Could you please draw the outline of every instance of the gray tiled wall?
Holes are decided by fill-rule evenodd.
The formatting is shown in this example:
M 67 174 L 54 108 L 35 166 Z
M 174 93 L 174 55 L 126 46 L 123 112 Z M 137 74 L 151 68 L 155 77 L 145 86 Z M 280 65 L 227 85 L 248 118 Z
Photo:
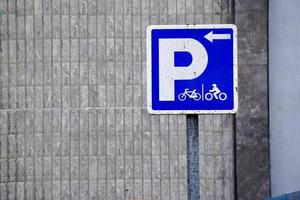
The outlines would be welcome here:
M 146 54 L 145 45 L 146 27 L 151 24 L 178 24 L 231 23 L 231 8 L 230 1 L 212 0 L 7 0 L 0 0 L 1 36 L 0 95 L 0 199 L 154 199 L 187 199 L 186 120 L 185 115 L 172 115 L 150 116 L 146 110 Z M 224 115 L 199 116 L 200 142 L 201 199 L 233 199 L 233 117 Z

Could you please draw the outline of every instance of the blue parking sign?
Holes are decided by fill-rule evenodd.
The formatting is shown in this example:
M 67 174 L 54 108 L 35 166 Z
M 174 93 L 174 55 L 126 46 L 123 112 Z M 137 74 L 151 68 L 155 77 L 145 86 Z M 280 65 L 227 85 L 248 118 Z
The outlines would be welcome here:
M 152 25 L 147 28 L 147 107 L 150 114 L 190 114 L 213 113 L 235 113 L 238 107 L 237 72 L 237 39 L 236 26 L 231 24 L 220 24 L 216 25 Z

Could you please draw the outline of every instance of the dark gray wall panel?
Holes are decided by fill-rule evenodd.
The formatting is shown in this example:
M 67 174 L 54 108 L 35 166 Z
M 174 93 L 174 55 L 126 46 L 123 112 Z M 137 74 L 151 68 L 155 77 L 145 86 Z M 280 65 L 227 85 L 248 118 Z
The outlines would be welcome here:
M 239 110 L 236 116 L 236 155 L 237 199 L 266 199 L 269 195 L 269 189 L 270 185 L 269 178 L 269 163 L 268 113 L 268 109 L 267 56 L 267 20 L 268 0 L 262 0 L 257 1 L 249 0 L 236 0 L 235 21 L 238 28 L 239 84 Z

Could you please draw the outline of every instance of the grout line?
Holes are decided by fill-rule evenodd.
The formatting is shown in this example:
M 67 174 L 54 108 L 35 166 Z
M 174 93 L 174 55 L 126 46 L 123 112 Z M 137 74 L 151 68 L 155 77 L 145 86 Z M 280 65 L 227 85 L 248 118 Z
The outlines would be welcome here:
M 99 72 L 98 68 L 99 63 L 98 58 L 98 14 L 99 16 L 98 9 L 98 1 L 96 1 L 96 12 L 95 21 L 96 31 L 95 35 L 96 39 L 96 76 L 96 93 L 97 99 L 96 97 L 97 102 L 96 105 L 99 105 Z M 97 187 L 96 191 L 97 191 L 96 199 L 99 199 L 99 120 L 99 113 L 97 109 L 96 111 L 96 141 L 97 139 L 96 148 L 96 152 L 97 150 L 96 157 L 96 167 L 97 171 L 96 174 L 97 178 L 96 183 Z
M 116 7 L 116 3 L 115 0 L 113 0 L 113 23 L 114 39 L 113 37 L 114 45 L 113 52 L 114 60 L 113 58 L 114 72 L 114 104 L 116 107 L 117 103 L 117 97 L 116 74 L 116 59 L 117 61 L 116 54 L 116 15 L 115 11 Z M 114 137 L 115 135 L 114 142 L 114 169 L 115 167 L 114 174 L 115 178 L 114 182 L 115 186 L 115 198 L 117 198 L 117 151 L 116 142 L 117 138 L 116 121 L 116 110 L 114 110 Z
M 7 158 L 11 159 L 14 159 L 16 157 L 13 156 L 11 156 Z M 65 155 L 67 156 L 62 156 L 63 158 L 67 158 L 70 156 Z M 213 156 L 213 154 L 205 154 L 208 156 Z M 42 156 L 36 156 L 36 158 L 42 158 Z M 230 154 L 228 155 L 227 153 L 227 156 L 230 156 Z M 54 156 L 57 157 L 59 156 Z M 15 181 L 10 181 L 13 182 Z M 22 156 L 21 158 L 23 158 Z M 83 177 L 82 179 L 84 179 Z M 208 177 L 208 179 L 209 179 L 209 178 Z M 0 182 L 1 182 L 1 181 L 0 180 Z
M 9 169 L 10 169 L 9 156 L 9 132 L 8 132 L 6 137 L 7 149 L 7 156 L 6 160 L 7 166 L 7 172 L 6 177 L 7 175 L 7 180 L 10 180 L 10 176 L 8 168 Z M 7 50 L 7 61 L 9 62 L 10 57 L 9 52 L 10 52 L 9 37 L 9 15 L 7 15 Z M 9 91 L 10 83 L 9 79 L 10 75 L 9 74 L 10 64 L 8 63 L 7 67 L 8 79 L 7 88 L 8 98 L 8 102 L 10 99 L 10 95 Z M 9 131 L 10 129 L 10 118 L 9 120 L 10 115 L 8 111 L 7 113 L 7 127 Z M 9 199 L 9 187 L 7 182 L 6 184 L 6 188 L 7 192 L 6 195 L 6 199 Z M 9 8 L 9 0 L 7 0 L 7 6 L 6 10 L 8 14 Z M 8 108 L 10 108 L 10 104 L 9 106 L 7 105 Z
M 115 0 L 113 0 L 113 28 L 114 34 L 113 39 L 114 43 L 113 54 L 114 58 L 113 60 L 114 70 L 113 68 L 114 72 L 114 106 L 118 105 L 117 104 L 117 94 L 116 89 L 117 91 L 116 82 L 116 59 L 117 61 L 116 56 L 116 18 L 115 14 L 116 16 L 115 9 L 116 9 Z
M 185 4 L 184 2 L 184 15 L 185 19 L 184 17 L 185 25 L 187 20 L 186 7 L 187 7 L 186 3 L 187 5 L 186 0 L 184 0 Z
M 151 181 L 150 185 L 151 183 L 150 190 L 151 194 L 151 198 L 153 198 L 154 194 L 153 196 L 153 152 L 152 145 L 153 139 L 152 141 L 153 137 L 152 126 L 153 119 L 152 121 L 152 117 L 153 116 L 149 115 L 150 131 L 150 153 L 151 151 L 150 158 L 150 167 L 151 177 Z
M 160 199 L 162 199 L 162 160 L 161 145 L 161 121 L 162 115 L 160 115 L 158 116 L 159 120 L 159 152 L 160 168 L 160 179 L 159 177 L 160 181 Z M 160 0 L 158 3 L 158 24 L 160 24 L 161 23 L 160 18 Z
M 123 61 L 122 65 L 123 83 L 123 105 L 125 108 L 126 103 L 125 92 L 126 94 L 125 79 L 125 1 L 122 1 L 122 21 L 123 25 L 122 30 L 123 38 Z M 123 144 L 124 152 L 123 154 L 124 158 L 123 160 L 124 164 L 124 169 L 123 167 L 124 173 L 124 179 L 123 190 L 124 194 L 123 199 L 126 199 L 127 192 L 126 189 L 126 132 L 125 117 L 125 113 L 126 115 L 125 109 L 123 109 L 122 113 L 123 123 L 123 134 L 124 146 Z
M 0 182 L 1 183 L 17 183 L 15 182 L 19 183 L 23 183 L 20 181 L 7 181 L 3 182 Z M 87 178 L 83 178 L 85 179 L 80 179 L 83 180 L 87 181 L 90 179 Z M 215 180 L 212 178 L 208 178 L 208 180 Z M 71 179 L 65 179 L 63 180 L 68 180 L 68 181 Z M 73 180 L 77 180 L 79 179 L 75 179 Z M 101 180 L 102 180 L 102 179 L 101 178 Z M 48 181 L 47 180 L 47 182 L 48 182 Z
M 143 20 L 142 15 L 143 17 L 143 11 L 142 7 L 143 3 L 143 0 L 141 0 L 140 3 L 140 63 L 141 73 L 140 71 L 141 87 L 141 106 L 143 106 L 143 51 L 142 47 L 143 37 Z M 141 143 L 142 149 L 141 162 L 142 170 L 141 168 L 142 174 L 142 193 L 141 198 L 144 199 L 144 150 L 144 146 L 143 141 L 144 143 L 144 136 L 143 117 L 143 110 L 139 110 L 141 117 Z
M 232 157 L 232 173 L 231 171 L 233 178 L 232 176 L 230 183 L 231 181 L 230 188 L 231 188 L 230 192 L 232 192 L 232 196 L 233 200 L 239 199 L 238 198 L 237 183 L 236 160 L 236 115 L 232 115 L 230 118 L 229 126 L 230 128 L 229 132 L 231 135 L 230 139 L 231 147 L 232 148 L 231 152 L 233 156 Z
M 196 25 L 197 24 L 196 21 L 196 15 L 195 6 L 196 8 L 195 1 L 197 0 L 193 0 L 193 16 L 194 14 L 193 19 L 194 22 L 192 22 Z M 200 195 L 200 190 L 199 193 Z
M 222 148 L 221 148 L 222 164 L 222 168 L 225 169 L 226 169 L 225 162 L 224 146 L 224 134 L 228 134 L 227 130 L 225 133 L 224 128 L 224 118 L 226 117 L 222 116 L 221 117 L 221 128 L 222 132 L 220 132 L 221 136 L 221 144 Z M 222 190 L 222 196 L 225 197 L 225 187 L 223 187 Z M 222 182 L 222 184 L 226 185 L 225 184 L 225 179 L 227 179 L 227 177 L 225 176 L 221 179 L 223 179 Z
M 53 0 L 51 0 L 51 52 L 51 65 L 50 63 L 51 69 L 51 77 L 50 75 L 51 83 L 51 94 L 53 90 L 53 65 L 54 61 L 53 52 L 53 4 Z M 51 144 L 51 199 L 53 199 L 53 174 L 54 168 L 53 170 L 54 163 L 53 165 L 54 160 L 53 149 L 53 125 L 53 116 L 54 110 L 51 110 Z M 45 107 L 45 106 L 46 105 L 42 106 Z M 51 99 L 52 100 L 52 96 Z M 52 105 L 52 101 L 51 102 Z M 44 102 L 43 103 L 44 105 Z
M 171 172 L 171 165 L 170 167 L 171 163 L 171 159 L 170 148 L 170 115 L 167 115 L 168 119 L 168 124 L 167 122 L 168 126 L 168 162 L 169 168 L 168 172 L 169 170 L 168 176 L 169 174 L 168 180 L 169 178 L 169 200 L 170 200 L 171 196 L 170 193 L 171 195 L 171 175 L 170 170 Z
M 13 156 L 11 156 L 7 158 L 11 159 L 14 159 L 16 157 Z M 214 156 L 214 154 L 205 154 L 208 156 Z M 42 156 L 36 156 L 36 158 L 42 158 Z M 62 156 L 63 158 L 67 158 L 69 156 Z M 226 154 L 228 156 L 231 154 Z M 57 157 L 59 156 L 54 156 Z M 21 158 L 23 158 L 22 156 Z M 3 135 L 2 134 L 2 136 L 3 136 Z M 208 177 L 208 179 L 209 179 L 209 178 Z M 1 181 L 0 180 L 0 182 L 1 182 Z
M 123 127 L 123 154 L 124 158 L 123 159 L 124 164 L 123 168 L 124 172 L 124 179 L 123 190 L 124 194 L 123 199 L 126 199 L 126 193 L 127 195 L 126 186 L 126 161 L 125 157 L 126 159 L 126 134 L 125 136 L 126 132 L 125 117 L 126 112 L 125 114 L 125 110 L 122 110 Z
M 99 199 L 99 158 L 98 160 L 99 156 L 99 113 L 100 112 L 96 111 L 96 141 L 97 139 L 96 146 L 96 171 L 97 169 L 96 176 L 97 176 L 96 183 L 97 187 L 96 192 L 97 190 L 96 199 Z M 96 7 L 97 9 L 97 4 Z M 97 30 L 96 33 L 97 35 Z
M 19 50 L 18 41 L 18 25 L 17 18 L 18 20 L 17 0 L 15 0 L 15 13 L 16 11 L 15 18 L 16 36 L 16 88 L 17 86 L 16 93 L 16 108 L 20 107 L 19 106 L 19 94 L 18 90 L 19 86 L 18 78 L 19 66 L 19 61 L 18 48 Z M 16 171 L 15 172 L 16 181 L 15 186 L 15 198 L 17 197 L 17 193 L 18 193 L 17 189 L 18 173 L 18 165 L 17 161 L 18 155 L 17 157 L 16 155 L 15 162 L 15 167 Z M 17 133 L 18 125 L 18 121 L 19 120 L 15 119 L 16 127 L 15 140 L 16 144 L 15 148 L 16 154 L 17 155 L 19 154 L 18 147 Z M 17 111 L 15 111 L 15 114 L 17 114 Z
M 131 46 L 131 54 L 132 72 L 132 95 L 133 101 L 132 105 L 135 105 L 134 100 L 135 100 L 134 91 L 134 60 L 134 55 L 133 57 L 134 51 L 133 52 L 134 44 L 134 35 L 133 31 L 134 27 L 134 17 L 133 8 L 134 0 L 131 0 L 131 24 L 132 28 L 131 31 L 132 35 Z M 134 121 L 135 123 L 134 117 L 135 113 L 135 109 L 132 109 L 132 126 L 133 144 L 133 180 L 133 197 L 135 197 L 135 172 L 135 136 L 135 126 Z
M 214 179 L 213 188 L 213 194 L 215 200 L 216 198 L 216 172 L 215 174 L 216 168 L 216 159 L 215 144 L 215 134 L 216 136 L 215 127 L 215 119 L 217 116 L 212 115 L 212 128 L 213 140 L 213 144 L 212 142 L 213 146 L 213 181 Z
M 178 143 L 179 139 L 178 124 L 178 115 L 176 115 L 177 117 L 177 141 L 178 157 L 178 196 L 180 199 L 180 184 L 179 180 L 180 180 L 179 176 L 180 168 L 180 163 L 179 148 L 179 141 Z M 174 24 L 178 24 L 178 21 L 177 14 L 178 16 L 177 12 L 178 14 L 177 4 L 177 0 L 175 0 L 175 21 L 176 23 Z
M 202 132 L 203 140 L 203 160 L 202 162 L 204 163 L 203 166 L 203 170 L 204 178 L 203 176 L 204 185 L 207 185 L 207 181 L 206 164 L 206 130 L 206 126 L 205 119 L 208 117 L 203 116 L 203 134 Z M 204 1 L 206 0 L 202 0 L 202 8 L 203 12 L 202 17 L 202 23 L 206 23 L 205 20 L 205 5 L 204 7 L 205 2 Z M 205 188 L 204 187 L 203 194 L 204 199 L 207 199 L 207 192 Z M 200 188 L 201 186 L 201 172 L 202 170 L 200 168 L 199 172 L 200 180 Z M 201 161 L 200 157 L 199 158 L 199 165 L 201 168 Z M 199 192 L 200 197 L 201 199 L 201 189 Z M 199 148 L 200 155 L 199 153 L 199 156 L 201 155 L 201 152 Z M 200 129 L 201 128 L 201 124 L 199 124 Z M 201 136 L 200 138 L 200 145 L 201 143 Z M 199 123 L 201 123 L 201 120 L 199 120 Z
M 235 115 L 230 116 L 231 126 L 229 124 L 230 133 L 231 135 L 230 140 L 232 149 L 231 153 L 232 153 L 232 177 L 230 182 L 231 182 L 230 186 L 231 188 L 230 192 L 232 192 L 232 196 L 233 200 L 234 200 L 238 199 L 238 192 L 237 169 L 237 158 L 236 139 L 236 135 L 237 131 L 236 124 L 236 114 L 233 114 Z M 235 4 L 235 0 L 230 0 L 231 4 L 229 9 L 230 15 L 231 13 L 230 22 L 233 24 L 235 24 L 236 15 Z M 271 187 L 270 189 L 269 188 L 271 194 Z
M 0 68 L 0 72 L 1 76 L 0 74 L 1 79 L 0 84 L 0 108 L 3 108 L 3 91 L 2 91 L 4 87 L 3 86 L 3 79 L 5 78 L 2 78 L 3 71 L 3 67 L 1 67 Z M 1 32 L 0 37 L 0 44 L 1 48 L 3 46 L 2 41 L 3 41 L 2 36 L 2 28 L 3 30 L 2 23 L 2 18 L 0 18 L 0 34 Z M 0 62 L 1 66 L 3 66 L 4 61 L 3 60 L 3 54 L 1 54 L 0 58 Z
M 44 55 L 45 57 L 44 50 L 44 41 L 45 43 L 44 36 L 44 25 L 45 27 L 44 20 L 44 3 L 42 0 L 42 101 L 41 106 L 43 109 L 44 105 L 44 97 L 43 93 L 45 89 L 44 83 L 45 81 L 45 68 Z M 45 150 L 44 145 L 45 147 L 45 135 L 44 118 L 44 111 L 41 111 L 42 115 L 42 152 L 42 189 L 42 196 L 45 196 L 44 181 L 45 176 L 44 171 L 45 173 L 45 166 L 44 168 L 45 162 Z
M 72 177 L 72 138 L 72 134 L 71 119 L 72 115 L 71 110 L 68 110 L 68 120 L 69 128 L 68 126 L 69 132 L 69 199 L 72 199 Z M 69 78 L 69 86 L 69 107 L 71 107 L 71 103 L 72 85 L 72 66 L 71 49 L 71 44 L 72 46 L 71 39 L 72 39 L 71 34 L 71 0 L 69 0 L 69 39 Z M 67 99 L 68 101 L 68 98 Z
M 105 196 L 106 194 L 106 199 L 108 199 L 107 196 L 108 198 L 107 192 L 108 194 L 108 185 L 107 187 L 108 183 L 108 168 L 107 166 L 108 160 L 107 156 L 108 158 L 108 150 L 107 146 L 109 145 L 107 145 L 108 141 L 107 143 L 108 127 L 107 129 L 108 123 L 107 124 L 108 119 L 107 121 L 108 115 L 108 111 L 106 108 L 105 113 L 105 121 L 106 119 L 105 128 L 105 135 L 106 133 L 105 138 L 106 138 L 105 141 L 105 147 L 106 151 L 105 154 L 106 152 L 105 160 L 106 158 L 105 163 L 106 172 L 105 174 L 106 178 L 105 176 L 106 182 L 106 188 L 105 186 L 106 191 Z
M 250 67 L 254 66 L 263 67 L 266 65 L 262 64 L 252 64 L 250 63 L 246 65 L 241 63 L 240 65 L 243 66 L 252 66 Z M 11 64 L 16 64 L 16 62 L 7 62 L 3 61 L 2 64 L 6 64 L 4 65 Z M 19 62 L 17 63 L 19 64 L 25 64 L 25 61 L 21 61 Z M 45 61 L 45 64 L 51 64 L 51 61 Z M 53 61 L 53 63 L 58 64 L 61 62 L 59 61 Z M 42 39 L 38 39 L 37 37 L 36 41 L 42 42 Z M 241 52 L 241 56 L 246 56 L 246 54 Z M 36 86 L 42 86 L 42 84 L 37 83 Z M 53 38 L 44 38 L 45 40 L 49 40 Z M 31 61 L 27 62 L 27 64 L 33 64 L 33 62 L 29 62 Z M 83 38 L 83 37 L 79 39 L 87 40 L 87 38 Z M 80 63 L 87 63 L 87 61 L 83 61 Z M 17 40 L 11 39 L 9 41 L 15 41 Z M 4 40 L 2 41 L 8 42 L 8 40 Z M 79 63 L 75 61 L 74 61 L 73 63 Z M 56 83 L 55 83 L 54 85 L 60 85 Z M 94 38 L 88 38 L 91 39 L 96 39 Z M 97 85 L 95 84 L 90 84 L 93 85 Z M 5 88 L 6 88 L 6 86 L 2 87 Z M 77 84 L 78 86 L 81 84 Z M 15 87 L 17 86 L 13 86 L 11 87 Z M 254 54 L 256 55 L 259 53 Z M 155 13 L 154 16 L 156 16 Z M 55 39 L 58 40 L 60 39 Z
M 94 110 L 94 109 L 97 110 L 114 109 L 148 109 L 145 107 L 125 107 L 119 106 L 121 107 L 92 107 L 80 108 L 76 107 L 70 108 L 64 108 L 63 110 Z M 29 109 L 0 109 L 0 111 L 37 111 L 41 110 L 46 111 L 58 111 L 61 109 L 59 108 L 31 108 L 33 109 L 27 108 Z
M 79 100 L 79 105 L 78 105 L 81 109 L 81 71 L 80 66 L 81 68 L 80 61 L 80 43 L 81 39 L 80 24 L 80 18 L 81 14 L 80 9 L 80 0 L 77 1 L 78 9 L 78 62 L 79 80 L 79 88 L 78 86 L 79 92 L 78 96 Z M 78 118 L 79 122 L 78 134 L 78 171 L 78 184 L 79 198 L 80 200 L 81 186 L 80 188 L 81 179 L 80 175 L 81 169 L 80 164 L 81 166 L 81 142 L 80 144 L 81 138 L 81 110 L 78 110 Z
M 11 83 L 10 78 L 10 39 L 9 22 L 9 14 L 8 14 L 6 18 L 7 22 L 7 72 L 8 78 L 7 82 L 8 80 L 7 87 L 7 99 L 8 101 L 6 106 L 7 108 L 11 108 L 11 104 L 9 102 L 11 97 L 10 96 L 10 92 L 9 90 L 11 86 L 10 85 L 10 81 Z M 9 13 L 9 4 L 9 0 L 7 0 L 7 13 Z M 7 185 L 7 189 L 8 191 L 8 187 Z
M 33 128 L 33 145 L 32 143 L 33 149 L 33 194 L 34 192 L 33 198 L 36 199 L 36 170 L 35 166 L 36 162 L 35 158 L 36 150 L 35 141 L 36 129 L 35 131 L 36 117 L 35 112 L 33 112 L 34 127 Z M 35 20 L 35 0 L 33 0 L 33 60 L 34 72 L 36 72 L 36 37 Z M 34 87 L 33 94 L 34 92 L 33 98 L 34 96 L 33 103 L 35 108 L 36 106 L 36 99 L 35 101 L 36 93 L 36 81 L 35 77 L 33 79 L 34 83 Z
M 178 161 L 177 159 L 178 164 L 177 168 L 178 172 L 178 187 L 177 185 L 178 193 L 178 199 L 180 199 L 180 160 L 179 145 L 179 130 L 178 132 L 179 126 L 179 117 L 180 116 L 176 115 L 176 125 L 177 141 L 177 157 Z M 177 25 L 177 20 L 176 23 Z
M 25 120 L 24 124 L 25 122 L 24 133 L 24 186 L 23 184 L 24 188 L 24 194 L 23 199 L 25 200 L 26 198 L 27 190 L 26 190 L 27 174 L 26 162 L 27 160 L 26 154 L 27 152 L 26 153 L 27 147 L 26 137 L 25 135 L 27 134 L 27 130 L 26 126 L 27 127 L 26 123 L 27 119 L 27 112 L 25 112 Z
M 184 19 L 185 25 L 187 20 L 186 11 L 186 6 L 187 8 L 186 3 L 187 5 L 186 0 L 184 0 L 185 4 L 184 2 Z M 187 120 L 187 116 L 185 117 L 186 123 L 186 134 L 187 132 L 187 122 L 188 124 Z M 199 137 L 199 123 L 198 125 L 198 137 Z M 198 172 L 199 180 L 200 178 L 200 171 L 198 171 Z M 188 151 L 187 153 L 186 151 L 186 159 L 187 157 Z M 199 159 L 199 167 L 200 165 L 200 157 Z M 189 192 L 190 191 L 187 191 L 187 197 Z M 199 191 L 199 198 L 200 196 L 200 189 Z M 187 137 L 189 136 L 186 136 L 186 140 L 187 142 Z M 200 184 L 200 180 L 199 181 L 199 186 Z M 199 138 L 198 138 L 198 142 L 199 142 Z M 187 177 L 188 179 L 188 175 L 187 173 Z M 187 165 L 188 167 L 188 162 Z M 189 144 L 185 144 L 187 145 Z M 187 150 L 187 146 L 186 147 Z M 187 184 L 188 186 L 188 183 Z
M 116 165 L 117 159 L 117 152 L 116 141 L 117 137 L 116 128 L 116 111 L 115 109 L 113 113 L 114 117 L 114 131 L 113 131 L 115 135 L 114 146 L 114 165 L 115 171 L 114 169 L 114 174 L 115 180 L 114 178 L 115 190 L 115 198 L 117 199 L 117 175 L 116 170 L 117 172 L 117 163 Z
M 207 185 L 207 180 L 206 165 L 206 155 L 207 157 L 206 150 L 206 127 L 205 118 L 207 117 L 203 117 L 203 122 L 204 120 L 203 125 L 203 147 L 204 145 L 203 150 L 203 158 L 204 166 L 203 164 L 204 168 L 203 166 L 204 170 L 203 168 L 204 174 L 204 185 Z M 203 194 L 205 199 L 206 197 L 207 199 L 207 191 L 204 189 Z
M 87 163 L 88 177 L 87 190 L 88 198 L 86 199 L 90 199 L 90 181 L 92 181 L 92 179 L 90 179 L 90 173 L 89 175 L 90 169 L 90 147 L 89 149 L 90 145 L 89 142 L 91 141 L 89 140 L 90 134 L 90 124 L 89 119 L 90 121 L 90 116 L 91 112 L 89 111 L 86 112 L 87 116 L 87 135 L 88 133 L 87 138 L 88 145 L 87 152 Z
M 160 168 L 160 179 L 159 177 L 160 181 L 160 199 L 162 199 L 162 159 L 161 144 L 161 116 L 162 118 L 161 114 L 159 117 L 158 115 L 159 125 L 159 152 Z
M 170 115 L 167 115 L 167 121 L 168 133 L 167 131 L 168 137 L 168 168 L 169 168 L 168 172 L 169 191 L 169 200 L 171 199 L 171 161 L 170 144 Z M 167 23 L 165 24 L 169 24 L 170 23 L 169 14 L 169 1 L 167 1 Z
M 63 131 L 63 117 L 64 119 L 63 110 L 63 104 L 62 106 L 63 100 L 62 96 L 63 98 L 62 75 L 62 53 L 63 45 L 62 26 L 62 0 L 60 0 L 59 5 L 60 3 L 60 12 L 59 16 L 60 20 L 60 200 L 62 197 L 62 182 L 63 178 L 62 171 L 63 173 L 62 167 L 63 163 L 62 162 L 62 155 L 63 151 L 62 150 L 64 145 L 62 137 Z M 52 95 L 54 96 L 53 93 Z
M 107 59 L 107 8 L 107 1 L 104 1 L 105 14 L 104 15 L 104 51 L 105 49 L 104 56 L 105 57 L 104 59 L 105 67 L 104 65 L 105 71 L 105 105 L 107 108 L 108 102 L 108 77 L 107 72 L 108 74 Z M 105 167 L 106 172 L 105 174 L 106 184 L 105 188 L 106 192 L 105 194 L 107 200 L 108 198 L 108 166 L 107 168 L 108 160 L 108 150 L 107 146 L 108 142 L 107 143 L 108 128 L 108 124 L 107 120 L 108 116 L 108 109 L 104 109 L 105 111 L 105 121 L 106 119 L 105 128 L 105 147 L 106 151 L 105 162 Z
M 87 10 L 87 45 L 87 72 L 88 76 L 87 97 L 87 103 L 88 107 L 90 104 L 90 100 L 89 96 L 90 90 L 90 57 L 89 40 L 90 42 L 89 33 L 89 15 Z M 89 117 L 90 113 L 91 112 L 87 111 L 87 141 L 88 145 L 87 160 L 87 168 L 89 172 L 90 167 L 90 155 L 89 148 L 90 142 L 89 137 L 90 139 L 90 134 Z M 87 184 L 87 189 L 88 193 L 87 194 L 89 200 L 90 198 L 90 179 Z M 89 177 L 89 173 L 88 174 L 88 179 Z
M 26 200 L 27 188 L 26 189 L 27 175 L 27 144 L 26 135 L 28 134 L 27 131 L 27 124 L 26 126 L 28 111 L 26 111 L 25 113 L 25 117 L 24 137 L 24 186 L 23 184 L 24 189 L 24 193 L 23 200 Z M 26 88 L 27 82 L 27 50 L 26 52 L 27 46 L 27 36 L 26 31 L 27 33 L 26 26 L 26 7 L 25 0 L 24 1 L 24 38 L 25 58 L 24 57 L 25 65 L 24 63 L 25 73 L 25 84 L 24 82 L 25 88 L 25 95 L 24 93 L 25 99 L 25 103 L 24 108 L 26 108 L 26 107 L 27 101 L 26 103 L 27 97 L 27 86 Z
M 51 200 L 53 197 L 53 187 L 54 189 L 53 183 L 55 179 L 53 178 L 54 170 L 54 158 L 56 157 L 58 157 L 53 154 L 53 144 L 54 138 L 53 140 L 54 134 L 53 126 L 54 116 L 55 110 L 50 110 L 51 116 Z
M 107 63 L 107 9 L 106 11 L 107 4 L 106 0 L 103 1 L 105 1 L 104 6 L 105 10 L 104 19 L 104 30 L 105 28 L 104 33 L 104 58 L 105 56 L 104 60 L 105 66 L 104 65 L 105 71 L 105 97 L 106 95 L 105 102 L 106 100 L 105 104 L 105 107 L 107 107 L 108 103 L 108 88 L 107 90 L 108 84 L 108 74 L 107 76 L 108 71 L 107 68 L 108 70 Z
M 133 108 L 132 113 L 132 133 L 133 143 L 132 141 L 133 147 L 133 197 L 135 197 L 135 172 L 134 174 L 135 170 L 135 136 L 134 138 L 135 134 L 135 128 L 134 124 L 135 120 L 134 119 L 135 111 Z
M 203 12 L 202 17 L 202 23 L 206 24 L 204 23 L 206 23 L 205 18 L 205 5 L 204 7 L 205 2 L 204 1 L 206 0 L 202 0 L 202 8 Z
M 151 183 L 150 181 L 151 186 L 150 187 L 151 197 L 152 199 L 154 195 L 153 194 L 153 156 L 152 141 L 153 137 L 152 126 L 152 115 L 149 115 L 150 131 L 150 153 L 151 151 L 150 156 L 150 163 L 151 179 Z M 151 25 L 151 0 L 149 0 L 149 24 L 147 25 Z M 146 33 L 146 38 L 147 36 L 147 31 Z M 146 69 L 146 73 L 148 73 L 147 71 Z M 147 65 L 146 68 L 147 70 Z
M 142 151 L 141 162 L 142 170 L 141 168 L 142 174 L 142 194 L 141 198 L 144 199 L 144 142 L 143 144 L 144 139 L 143 137 L 144 133 L 143 120 L 143 110 L 139 110 L 141 117 L 141 141 Z

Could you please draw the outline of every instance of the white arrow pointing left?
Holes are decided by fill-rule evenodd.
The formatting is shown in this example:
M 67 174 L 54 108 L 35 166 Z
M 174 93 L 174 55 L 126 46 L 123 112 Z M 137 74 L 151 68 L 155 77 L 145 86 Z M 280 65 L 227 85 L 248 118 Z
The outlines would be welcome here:
M 211 32 L 210 32 L 204 36 L 208 41 L 213 42 L 213 40 L 224 40 L 231 39 L 231 35 L 229 34 L 214 34 L 212 30 Z

